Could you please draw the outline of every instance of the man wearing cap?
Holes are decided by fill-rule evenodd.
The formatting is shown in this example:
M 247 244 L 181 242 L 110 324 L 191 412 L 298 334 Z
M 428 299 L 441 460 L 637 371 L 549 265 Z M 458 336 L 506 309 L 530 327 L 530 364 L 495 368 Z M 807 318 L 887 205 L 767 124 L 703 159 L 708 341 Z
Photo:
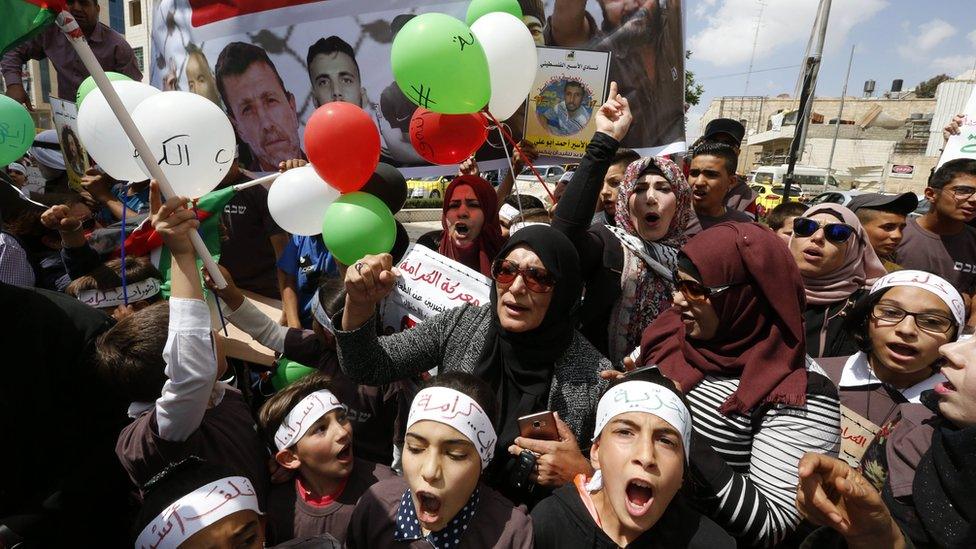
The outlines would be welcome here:
M 38 35 L 10 50 L 3 57 L 0 66 L 7 88 L 7 95 L 31 109 L 30 101 L 22 83 L 22 66 L 31 60 L 49 59 L 57 72 L 58 94 L 61 98 L 74 100 L 79 86 L 89 73 L 65 36 L 56 25 L 51 25 Z M 65 7 L 78 23 L 96 58 L 104 70 L 124 74 L 136 81 L 142 81 L 142 75 L 133 51 L 124 36 L 98 21 L 100 9 L 98 0 L 66 0 Z
M 733 147 L 737 156 L 740 154 L 741 144 L 745 134 L 745 128 L 741 123 L 735 120 L 726 118 L 713 119 L 707 124 L 702 136 L 696 142 L 693 147 L 705 142 L 723 143 Z M 736 174 L 734 184 L 729 190 L 726 196 L 726 205 L 728 209 L 744 212 L 756 220 L 757 214 L 756 194 L 748 185 L 745 177 Z M 685 175 L 687 179 L 690 162 L 685 163 Z
M 896 251 L 903 238 L 903 232 L 906 228 L 908 215 L 918 207 L 918 197 L 913 193 L 907 192 L 899 195 L 888 195 L 877 193 L 869 193 L 856 196 L 847 207 L 857 215 L 868 236 L 871 245 L 889 273 L 902 269 L 894 260 Z

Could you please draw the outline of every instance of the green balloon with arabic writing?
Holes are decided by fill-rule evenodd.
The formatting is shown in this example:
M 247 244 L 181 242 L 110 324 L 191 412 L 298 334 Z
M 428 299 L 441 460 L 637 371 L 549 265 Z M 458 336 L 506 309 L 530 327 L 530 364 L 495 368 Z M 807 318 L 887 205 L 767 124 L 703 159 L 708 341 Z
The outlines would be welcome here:
M 31 146 L 36 132 L 32 117 L 25 107 L 17 101 L 5 95 L 0 94 L 0 166 L 4 166 L 21 158 Z
M 431 111 L 446 114 L 464 114 L 477 112 L 483 109 L 491 97 L 491 91 L 487 58 L 481 45 L 470 29 L 464 22 L 445 14 L 431 12 L 414 17 L 398 32 L 394 40 L 391 53 L 391 66 L 396 82 L 405 95 L 414 103 Z

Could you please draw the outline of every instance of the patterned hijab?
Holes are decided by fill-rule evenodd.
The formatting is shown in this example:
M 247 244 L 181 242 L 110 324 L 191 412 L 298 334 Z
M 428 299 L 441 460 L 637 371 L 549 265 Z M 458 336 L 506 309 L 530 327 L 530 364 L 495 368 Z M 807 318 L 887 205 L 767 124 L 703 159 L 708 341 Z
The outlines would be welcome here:
M 672 275 L 677 266 L 677 251 L 686 243 L 685 228 L 691 215 L 691 189 L 678 166 L 670 160 L 662 157 L 645 157 L 628 165 L 618 193 L 614 227 L 606 226 L 621 242 L 624 254 L 623 268 L 621 274 L 621 295 L 611 314 L 612 328 L 609 339 L 609 358 L 614 362 L 619 362 L 639 345 L 643 329 L 672 304 Z M 666 234 L 658 241 L 648 242 L 640 238 L 629 214 L 629 201 L 640 177 L 649 171 L 660 172 L 666 178 L 676 198 L 676 209 Z

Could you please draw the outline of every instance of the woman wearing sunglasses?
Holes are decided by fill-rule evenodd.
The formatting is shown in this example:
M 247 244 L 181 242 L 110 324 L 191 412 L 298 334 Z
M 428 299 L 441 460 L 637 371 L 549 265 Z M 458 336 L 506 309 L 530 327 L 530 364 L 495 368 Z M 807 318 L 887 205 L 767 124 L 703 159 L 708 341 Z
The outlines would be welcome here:
M 590 224 L 602 188 L 620 142 L 627 134 L 632 118 L 626 98 L 616 95 L 616 86 L 612 83 L 609 99 L 595 115 L 597 130 L 555 211 L 552 226 L 567 235 L 579 251 L 586 288 L 582 311 L 582 333 L 616 365 L 639 344 L 642 331 L 661 312 L 670 307 L 673 288 L 671 281 L 678 250 L 686 241 L 685 228 L 692 214 L 692 192 L 679 167 L 663 157 L 645 157 L 628 165 L 620 185 L 616 203 L 614 225 Z
M 797 464 L 806 451 L 836 455 L 841 431 L 837 390 L 806 356 L 802 320 L 803 286 L 797 266 L 775 232 L 754 223 L 722 223 L 693 236 L 679 255 L 673 307 L 659 316 L 644 332 L 639 363 L 656 365 L 686 396 L 692 408 L 695 443 L 691 444 L 690 465 L 698 506 L 744 545 L 776 545 L 794 532 L 801 521 L 793 502 L 797 481 Z
M 818 359 L 819 363 L 838 386 L 842 405 L 859 416 L 857 423 L 867 431 L 875 432 L 893 418 L 899 404 L 907 402 L 919 403 L 922 392 L 931 389 L 945 379 L 940 373 L 940 347 L 955 340 L 965 320 L 965 306 L 962 298 L 949 282 L 933 274 L 921 271 L 903 270 L 882 277 L 874 284 L 867 298 L 861 300 L 847 317 L 844 330 L 852 334 L 860 349 L 852 356 Z M 842 441 L 841 455 L 852 465 L 858 463 L 868 442 L 853 436 Z
M 884 267 L 871 246 L 865 232 L 855 214 L 845 207 L 835 204 L 821 204 L 807 210 L 804 215 L 794 219 L 793 234 L 789 246 L 801 274 L 806 296 L 806 307 L 803 314 L 806 331 L 806 352 L 814 358 L 848 356 L 859 350 L 851 334 L 843 329 L 844 320 L 856 302 L 878 278 L 886 274 Z
M 584 442 L 594 426 L 596 403 L 607 382 L 599 378 L 599 371 L 612 368 L 609 362 L 574 329 L 583 284 L 579 269 L 579 258 L 572 244 L 564 235 L 547 226 L 529 226 L 517 232 L 501 250 L 492 270 L 494 281 L 490 302 L 479 306 L 466 304 L 430 318 L 415 327 L 393 335 L 378 338 L 372 328 L 375 305 L 393 289 L 398 272 L 393 266 L 389 255 L 367 256 L 347 270 L 345 282 L 347 290 L 345 309 L 334 317 L 340 365 L 355 382 L 378 386 L 431 370 L 471 372 L 490 383 L 500 403 L 499 439 L 491 469 L 487 474 L 488 482 L 518 501 L 530 501 L 545 495 L 544 490 L 536 490 L 534 495 L 512 490 L 508 483 L 522 448 L 510 448 L 519 434 L 516 418 L 546 410 L 558 413 L 559 441 L 520 440 L 521 447 L 537 454 L 536 465 L 528 479 L 544 486 L 559 486 L 571 481 L 577 473 L 593 474 L 576 441 Z

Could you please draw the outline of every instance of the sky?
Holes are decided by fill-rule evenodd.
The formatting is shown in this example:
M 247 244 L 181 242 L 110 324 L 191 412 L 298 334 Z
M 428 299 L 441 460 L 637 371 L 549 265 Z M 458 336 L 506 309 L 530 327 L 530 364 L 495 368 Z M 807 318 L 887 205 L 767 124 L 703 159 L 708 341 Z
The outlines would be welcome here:
M 954 77 L 976 66 L 976 10 L 972 0 L 833 0 L 816 92 L 819 97 L 840 96 L 852 45 L 856 45 L 847 96 L 861 95 L 864 81 L 876 80 L 875 96 L 889 90 L 893 79 L 904 79 L 904 90 L 942 72 Z M 687 141 L 692 141 L 700 134 L 699 119 L 713 98 L 730 95 L 764 95 L 793 94 L 803 57 L 820 0 L 765 0 L 760 21 L 761 0 L 685 0 L 686 48 L 694 52 L 686 67 L 705 88 L 701 102 L 688 111 Z M 753 72 L 746 88 L 751 57 Z M 757 20 L 760 24 L 754 50 Z

